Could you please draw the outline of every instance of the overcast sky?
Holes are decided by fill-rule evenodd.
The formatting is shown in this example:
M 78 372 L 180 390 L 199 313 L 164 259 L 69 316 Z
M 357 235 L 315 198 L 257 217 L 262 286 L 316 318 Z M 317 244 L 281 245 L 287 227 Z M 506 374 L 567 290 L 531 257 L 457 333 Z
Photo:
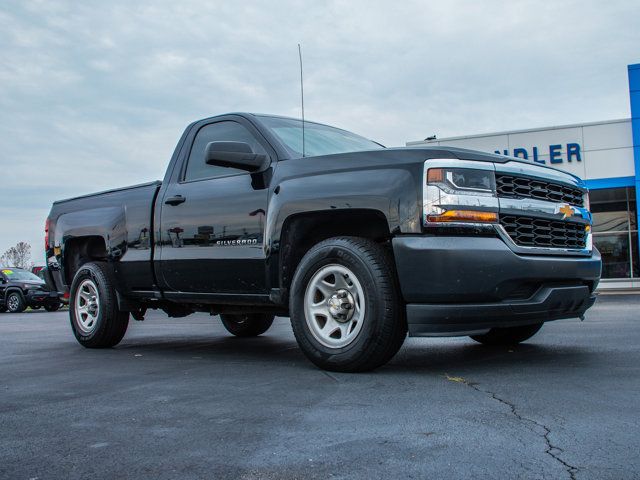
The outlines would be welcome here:
M 629 117 L 629 105 L 626 64 L 640 62 L 640 8 L 636 1 L 594 0 L 540 2 L 518 1 L 261 1 L 95 1 L 72 2 L 4 0 L 0 5 L 0 254 L 20 240 L 32 243 L 35 263 L 42 264 L 43 224 L 53 200 L 104 189 L 161 178 L 175 143 L 186 125 L 196 119 L 232 111 L 262 112 L 296 116 L 300 114 L 297 42 L 304 44 L 306 118 L 343 127 L 393 147 L 437 133 L 438 137 Z

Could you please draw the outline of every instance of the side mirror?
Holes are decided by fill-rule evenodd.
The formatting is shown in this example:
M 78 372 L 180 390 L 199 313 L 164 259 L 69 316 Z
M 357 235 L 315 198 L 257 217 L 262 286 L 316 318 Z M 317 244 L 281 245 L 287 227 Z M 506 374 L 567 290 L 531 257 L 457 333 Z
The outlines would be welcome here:
M 265 170 L 269 164 L 269 160 L 266 155 L 254 153 L 249 144 L 242 142 L 220 141 L 208 143 L 205 150 L 205 162 L 209 165 L 213 165 L 244 170 L 253 173 Z

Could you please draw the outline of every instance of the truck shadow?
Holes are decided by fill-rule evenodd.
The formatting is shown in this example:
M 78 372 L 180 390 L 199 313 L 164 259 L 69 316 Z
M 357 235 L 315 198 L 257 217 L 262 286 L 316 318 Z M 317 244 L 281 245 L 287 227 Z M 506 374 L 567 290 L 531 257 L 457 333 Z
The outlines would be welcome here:
M 482 372 L 497 372 L 504 370 L 541 371 L 550 367 L 559 368 L 563 365 L 572 369 L 587 367 L 602 361 L 599 354 L 583 347 L 572 345 L 546 344 L 542 341 L 510 347 L 486 347 L 465 339 L 453 342 L 435 339 L 407 342 L 396 356 L 386 365 L 366 375 L 442 374 L 446 372 L 453 374 L 463 369 L 465 373 Z M 115 351 L 129 350 L 137 354 L 150 355 L 169 361 L 195 359 L 214 365 L 220 363 L 235 363 L 258 364 L 262 367 L 278 368 L 285 365 L 289 368 L 316 369 L 304 356 L 293 339 L 280 337 L 274 334 L 254 338 L 216 337 L 168 338 L 161 340 L 150 337 L 125 341 Z M 339 372 L 340 376 L 350 376 Z
M 543 342 L 523 344 L 512 347 L 490 347 L 477 344 L 469 340 L 461 340 L 458 344 L 447 344 L 427 342 L 418 344 L 406 345 L 390 363 L 380 369 L 381 372 L 397 374 L 405 372 L 420 373 L 447 372 L 453 375 L 458 371 L 464 371 L 465 373 L 486 372 L 498 373 L 502 370 L 512 372 L 516 370 L 541 372 L 551 367 L 562 368 L 563 365 L 571 369 L 590 366 L 602 361 L 598 354 L 579 346 L 571 345 L 544 344 Z

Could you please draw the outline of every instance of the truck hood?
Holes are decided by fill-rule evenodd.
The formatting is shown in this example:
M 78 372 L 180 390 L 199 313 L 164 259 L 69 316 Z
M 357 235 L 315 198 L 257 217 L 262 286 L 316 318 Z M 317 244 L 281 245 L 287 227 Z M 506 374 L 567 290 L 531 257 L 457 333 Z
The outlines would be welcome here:
M 338 169 L 355 170 L 363 168 L 380 168 L 397 166 L 403 164 L 418 164 L 422 165 L 424 161 L 432 159 L 455 159 L 473 161 L 489 162 L 500 164 L 520 165 L 525 171 L 534 172 L 541 177 L 569 177 L 573 179 L 573 183 L 582 183 L 581 178 L 562 170 L 538 164 L 530 160 L 454 147 L 440 146 L 411 146 L 365 151 L 343 153 L 337 154 L 293 159 L 281 162 L 285 164 L 291 164 L 292 170 L 300 170 L 301 174 Z

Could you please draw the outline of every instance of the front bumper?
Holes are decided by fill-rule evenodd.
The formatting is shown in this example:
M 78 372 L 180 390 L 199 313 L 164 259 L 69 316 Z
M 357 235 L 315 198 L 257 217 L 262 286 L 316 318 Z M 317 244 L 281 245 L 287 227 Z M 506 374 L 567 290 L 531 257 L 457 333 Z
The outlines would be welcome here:
M 593 292 L 600 278 L 601 260 L 596 249 L 591 256 L 572 257 L 515 254 L 501 239 L 494 237 L 445 236 L 401 236 L 393 239 L 393 247 L 402 295 L 406 303 L 408 327 L 411 335 L 465 335 L 486 331 L 491 328 L 520 325 L 581 316 L 596 301 Z
M 26 293 L 25 298 L 27 305 L 41 305 L 47 303 L 57 303 L 62 301 L 62 296 L 59 292 L 55 292 L 38 290 L 28 290 Z

